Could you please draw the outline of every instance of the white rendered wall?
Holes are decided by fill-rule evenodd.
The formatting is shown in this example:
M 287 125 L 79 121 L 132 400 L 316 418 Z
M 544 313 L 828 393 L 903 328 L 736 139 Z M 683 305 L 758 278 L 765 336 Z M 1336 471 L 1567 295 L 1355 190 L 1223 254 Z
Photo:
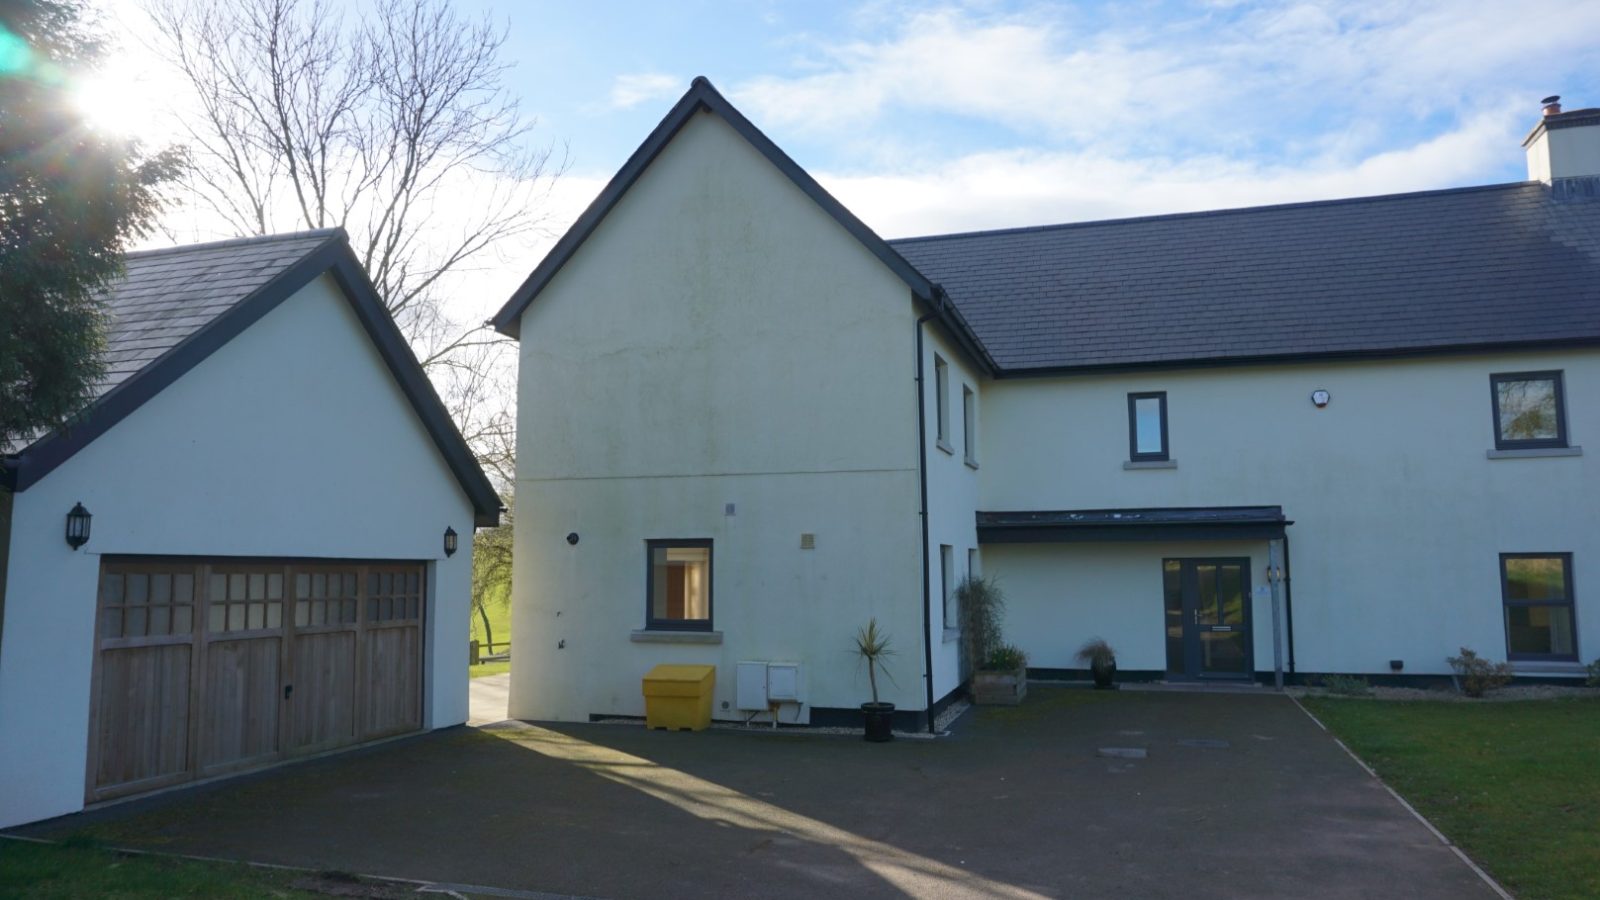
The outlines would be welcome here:
M 944 627 L 942 605 L 940 545 L 951 545 L 953 553 L 952 591 L 969 572 L 968 550 L 978 548 L 975 519 L 978 502 L 978 482 L 984 455 L 981 440 L 981 427 L 975 432 L 979 445 L 974 452 L 978 469 L 968 465 L 964 451 L 963 386 L 974 390 L 976 418 L 982 421 L 984 389 L 974 368 L 934 322 L 924 325 L 924 363 L 927 383 L 924 393 L 928 490 L 929 542 L 928 574 L 931 606 L 930 634 L 933 650 L 933 696 L 937 702 L 960 684 L 959 629 Z M 948 363 L 949 451 L 939 448 L 935 356 Z M 1006 638 L 1015 637 L 1008 628 Z
M 884 697 L 905 709 L 923 708 L 921 614 L 913 305 L 908 288 L 717 116 L 702 113 L 689 121 L 522 316 L 511 715 L 531 720 L 585 720 L 591 715 L 642 715 L 641 675 L 660 662 L 716 665 L 715 715 L 733 719 L 734 664 L 742 659 L 802 662 L 806 706 L 853 707 L 869 698 L 866 675 L 849 652 L 852 633 L 874 615 L 891 634 L 897 651 Z M 634 642 L 645 623 L 646 539 L 713 539 L 713 619 L 721 644 Z M 801 534 L 815 534 L 816 550 L 801 550 Z
M 0 827 L 72 812 L 83 807 L 96 592 L 100 555 L 145 554 L 426 560 L 429 566 L 424 717 L 429 728 L 466 721 L 471 505 L 334 283 L 325 276 L 290 298 L 29 489 L 16 495 L 0 671 Z M 76 553 L 63 540 L 65 512 L 80 500 L 94 515 L 91 541 Z M 462 535 L 462 548 L 450 559 L 442 558 L 442 533 L 448 525 Z
M 1600 175 L 1600 124 L 1547 130 L 1543 140 L 1548 140 L 1548 175 L 1556 178 Z
M 1579 652 L 1585 661 L 1600 655 L 1600 472 L 1592 455 L 1600 437 L 1600 355 L 1592 351 L 1431 357 L 1398 361 L 1214 369 L 994 382 L 984 394 L 981 509 L 995 510 L 1281 504 L 1288 518 L 1297 663 L 1301 672 L 1388 673 L 1390 659 L 1404 659 L 1406 673 L 1448 672 L 1445 657 L 1464 645 L 1496 659 L 1506 656 L 1497 555 L 1502 552 L 1573 552 Z M 1486 459 L 1493 446 L 1490 373 L 1564 369 L 1570 443 L 1589 446 L 1581 457 Z M 1171 454 L 1177 468 L 1126 471 L 1128 392 L 1167 391 Z M 1013 618 L 1025 607 L 1058 603 L 1039 579 L 1020 579 L 1009 591 Z M 985 546 L 985 571 L 1010 583 L 1015 552 Z M 1160 604 L 1158 573 L 1151 562 L 1149 596 L 1106 598 L 1106 603 Z M 1131 647 L 1161 639 L 1160 627 L 1152 623 L 1147 636 L 1120 638 Z M 1328 408 L 1315 409 L 1308 396 L 1319 387 L 1333 394 Z M 1257 653 L 1257 669 L 1270 668 L 1270 657 Z M 1258 651 L 1265 620 L 1256 619 Z

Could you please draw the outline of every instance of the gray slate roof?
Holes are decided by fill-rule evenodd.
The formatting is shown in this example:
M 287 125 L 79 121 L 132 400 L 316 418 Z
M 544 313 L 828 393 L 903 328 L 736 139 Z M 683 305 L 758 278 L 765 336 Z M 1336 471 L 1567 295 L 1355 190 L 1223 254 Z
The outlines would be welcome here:
M 1365 355 L 1466 347 L 1600 339 L 1600 202 L 1556 202 L 1542 183 L 1530 182 L 1430 192 L 897 240 L 889 244 L 925 275 L 942 285 L 1003 372 L 1086 367 L 1136 367 L 1230 360 L 1294 359 L 1312 355 Z
M 293 264 L 332 240 L 341 239 L 342 232 L 335 228 L 129 253 L 125 258 L 125 274 L 108 290 L 108 306 L 112 319 L 107 335 L 106 378 L 96 389 L 97 396 L 104 394 L 250 295 Z

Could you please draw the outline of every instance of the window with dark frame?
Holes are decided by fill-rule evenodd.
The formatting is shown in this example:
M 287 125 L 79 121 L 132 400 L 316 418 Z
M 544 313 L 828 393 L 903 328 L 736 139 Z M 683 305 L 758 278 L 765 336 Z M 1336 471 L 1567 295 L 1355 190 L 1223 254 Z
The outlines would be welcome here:
M 1491 394 L 1496 450 L 1563 448 L 1568 446 L 1562 371 L 1491 374 Z
M 1166 392 L 1147 392 L 1128 394 L 1129 438 L 1129 460 L 1135 462 L 1164 461 L 1169 459 Z
M 954 599 L 954 578 L 953 547 L 949 545 L 940 545 L 941 578 L 943 613 L 943 624 L 945 629 L 949 630 L 958 628 Z
M 949 397 L 948 366 L 944 359 L 936 354 L 934 358 L 936 389 L 936 400 L 937 444 L 942 449 L 950 452 L 949 437 Z
M 651 630 L 712 631 L 712 541 L 708 539 L 687 539 L 683 540 L 648 540 L 647 548 L 646 629 Z
M 1507 637 L 1507 659 L 1515 660 L 1578 661 L 1571 553 L 1502 553 L 1500 557 L 1502 593 Z
M 965 462 L 973 465 L 977 464 L 976 449 L 976 400 L 975 393 L 970 387 L 963 385 L 963 414 L 964 436 L 963 453 Z

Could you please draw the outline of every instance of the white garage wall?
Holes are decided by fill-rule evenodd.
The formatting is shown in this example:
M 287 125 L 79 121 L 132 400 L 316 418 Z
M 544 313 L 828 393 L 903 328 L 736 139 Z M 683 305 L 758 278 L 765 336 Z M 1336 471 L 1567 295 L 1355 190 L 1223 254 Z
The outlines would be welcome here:
M 76 811 L 83 803 L 95 601 L 100 555 L 116 554 L 402 559 L 430 561 L 425 721 L 432 728 L 466 721 L 468 616 L 473 511 L 465 495 L 334 283 L 327 276 L 308 285 L 16 498 L 0 672 L 0 827 Z M 66 512 L 79 500 L 94 514 L 92 540 L 76 553 L 62 539 Z M 442 533 L 449 525 L 462 536 L 460 551 L 448 560 L 442 557 Z

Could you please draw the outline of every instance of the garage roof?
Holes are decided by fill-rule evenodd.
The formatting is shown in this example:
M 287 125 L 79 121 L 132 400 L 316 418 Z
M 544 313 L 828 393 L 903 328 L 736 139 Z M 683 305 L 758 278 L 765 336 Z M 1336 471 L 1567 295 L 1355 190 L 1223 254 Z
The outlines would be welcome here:
M 124 275 L 111 284 L 105 295 L 110 318 L 105 359 L 108 370 L 89 408 L 68 428 L 44 434 L 8 451 L 0 477 L 16 491 L 26 489 L 290 296 L 324 272 L 335 279 L 399 385 L 475 507 L 477 525 L 498 524 L 499 496 L 478 464 L 385 308 L 349 245 L 345 231 L 335 228 L 207 243 L 127 254 Z

